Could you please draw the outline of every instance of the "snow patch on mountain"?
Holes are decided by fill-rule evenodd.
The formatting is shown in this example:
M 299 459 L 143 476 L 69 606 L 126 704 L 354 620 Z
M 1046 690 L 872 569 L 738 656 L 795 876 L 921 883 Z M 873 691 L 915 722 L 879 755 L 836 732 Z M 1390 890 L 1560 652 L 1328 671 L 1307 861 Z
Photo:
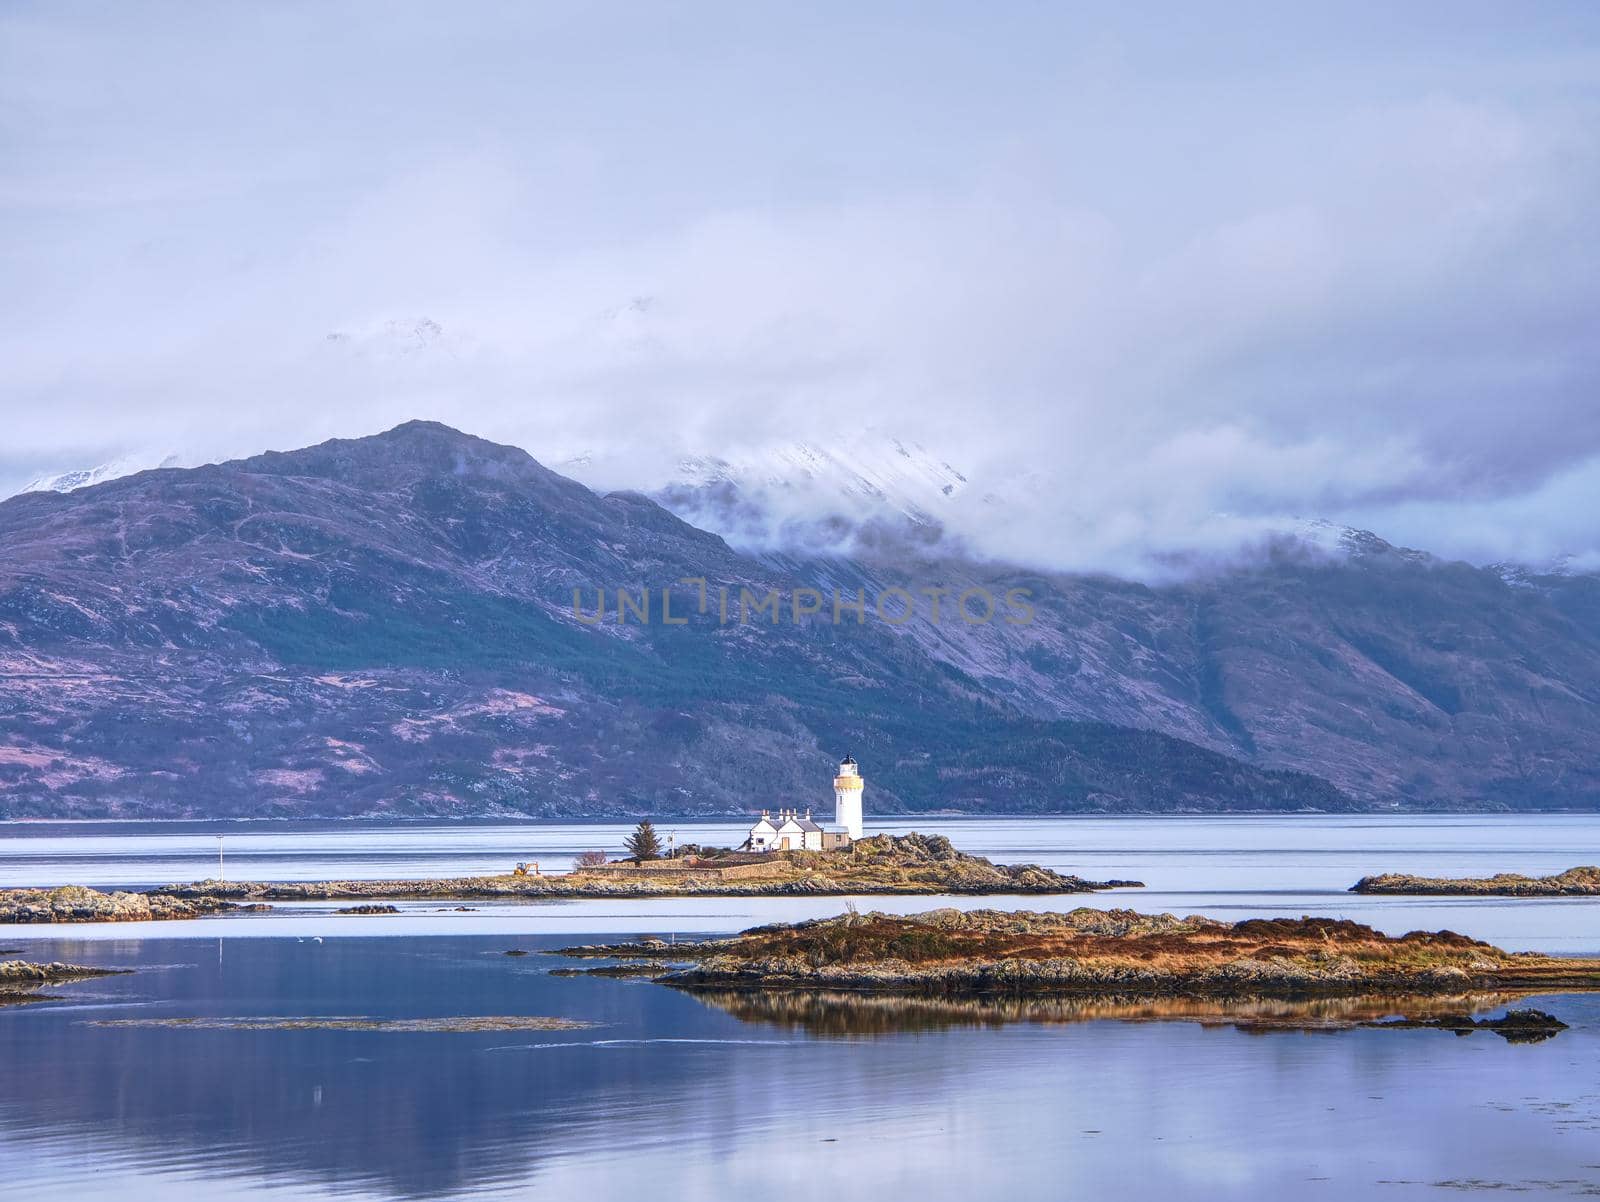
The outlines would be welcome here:
M 687 521 L 715 531 L 736 545 L 759 550 L 850 550 L 865 537 L 897 533 L 924 539 L 937 536 L 957 499 L 966 500 L 972 486 L 967 476 L 944 457 L 916 442 L 893 437 L 869 428 L 822 442 L 801 442 L 757 449 L 731 457 L 696 455 L 683 457 L 674 478 L 655 492 L 656 498 Z
M 66 493 L 147 470 L 193 466 L 184 456 L 177 454 L 153 455 L 135 454 L 121 457 L 93 467 L 71 469 L 38 477 L 21 489 L 19 493 L 46 492 Z

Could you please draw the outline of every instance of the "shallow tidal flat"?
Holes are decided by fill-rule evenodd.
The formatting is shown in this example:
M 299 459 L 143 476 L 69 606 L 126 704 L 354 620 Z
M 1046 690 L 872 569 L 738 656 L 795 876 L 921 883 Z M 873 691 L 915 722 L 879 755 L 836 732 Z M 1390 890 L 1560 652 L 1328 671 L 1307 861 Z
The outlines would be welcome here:
M 1600 960 L 1505 952 L 1485 942 L 1447 931 L 1388 936 L 1361 924 L 1338 919 L 1254 919 L 1231 923 L 1205 918 L 1082 908 L 1066 913 L 937 910 L 908 916 L 873 913 L 754 928 L 736 936 L 671 946 L 655 941 L 567 948 L 563 954 L 671 965 L 658 979 L 680 988 L 758 991 L 802 988 L 885 994 L 1296 997 L 1600 989 Z
M 540 1016 L 493 1015 L 489 1016 L 455 1016 L 407 1019 L 387 1019 L 364 1016 L 206 1017 L 179 1017 L 96 1020 L 89 1025 L 102 1028 L 161 1028 L 204 1031 L 341 1031 L 383 1032 L 392 1034 L 574 1031 L 592 1028 L 598 1024 L 575 1019 Z

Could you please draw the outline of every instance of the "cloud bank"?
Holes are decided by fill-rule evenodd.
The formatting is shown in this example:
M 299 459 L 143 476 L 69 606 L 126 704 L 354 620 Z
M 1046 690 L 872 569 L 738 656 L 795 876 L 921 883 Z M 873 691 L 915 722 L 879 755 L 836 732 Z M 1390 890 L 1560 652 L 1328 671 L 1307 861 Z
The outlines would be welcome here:
M 109 10 L 22 3 L 0 16 L 0 347 L 0 492 L 40 474 L 123 456 L 215 458 L 365 433 L 424 416 L 523 447 L 602 486 L 659 487 L 685 455 L 760 456 L 801 441 L 827 446 L 868 427 L 927 446 L 973 481 L 944 516 L 986 551 L 1061 567 L 1137 572 L 1168 553 L 1225 553 L 1305 515 L 1361 524 L 1395 540 L 1481 560 L 1600 556 L 1600 37 L 1593 6 L 1422 5 L 1307 15 L 1272 6 L 1131 20 L 1099 6 L 977 11 L 822 6 L 791 14 L 727 7 L 264 6 L 257 10 L 133 4 Z

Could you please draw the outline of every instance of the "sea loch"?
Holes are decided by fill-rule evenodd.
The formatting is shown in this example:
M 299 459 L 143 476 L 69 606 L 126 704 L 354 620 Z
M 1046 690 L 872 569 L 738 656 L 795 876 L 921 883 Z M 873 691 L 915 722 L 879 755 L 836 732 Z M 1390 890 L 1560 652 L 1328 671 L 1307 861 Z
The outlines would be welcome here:
M 550 976 L 564 961 L 533 953 L 616 932 L 684 937 L 842 910 L 842 899 L 743 899 L 402 906 L 398 915 L 353 918 L 328 905 L 283 906 L 266 915 L 144 926 L 4 927 L 0 944 L 45 959 L 139 969 L 51 990 L 57 999 L 0 1009 L 0 1080 L 31 1083 L 0 1098 L 0 1152 L 10 1197 L 56 1202 L 94 1190 L 153 1200 L 183 1182 L 211 1197 L 489 1198 L 540 1192 L 691 1199 L 725 1187 L 796 1199 L 867 1187 L 894 1197 L 1051 1199 L 1111 1192 L 1126 1198 L 1438 1197 L 1481 1187 L 1576 1195 L 1595 1178 L 1600 997 L 1571 995 L 1534 999 L 1571 1028 L 1535 1046 L 1434 1032 L 1245 1033 L 1230 1023 L 1096 1009 L 1023 1017 L 823 1003 L 786 1012 L 740 1009 L 633 980 Z M 979 820 L 941 823 L 961 847 L 1002 860 L 1148 881 L 1147 890 L 1016 901 L 1031 907 L 1123 906 L 1227 917 L 1307 914 L 1356 918 L 1390 932 L 1446 926 L 1508 947 L 1574 954 L 1600 952 L 1594 901 L 1357 897 L 1342 890 L 1375 867 L 1463 876 L 1501 869 L 1541 873 L 1600 858 L 1600 819 L 1546 818 Z M 290 879 L 471 873 L 537 853 L 549 861 L 622 838 L 622 828 L 479 825 L 256 824 L 226 827 L 224 862 L 242 877 Z M 139 884 L 214 872 L 218 827 L 0 827 L 0 882 Z M 453 1020 L 466 1016 L 538 1016 L 597 1025 L 541 1032 L 384 1029 L 384 1020 Z M 924 909 L 945 899 L 863 899 L 863 908 Z M 307 1024 L 317 1020 L 372 1019 L 363 1030 Z M 683 828 L 679 835 L 713 841 L 724 828 Z

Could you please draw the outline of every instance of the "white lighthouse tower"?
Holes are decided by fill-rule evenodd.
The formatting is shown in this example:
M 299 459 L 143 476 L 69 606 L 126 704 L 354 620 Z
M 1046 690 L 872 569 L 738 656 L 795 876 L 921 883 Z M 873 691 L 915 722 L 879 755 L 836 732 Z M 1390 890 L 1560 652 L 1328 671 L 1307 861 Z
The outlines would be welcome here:
M 836 824 L 847 831 L 853 841 L 862 838 L 862 800 L 864 783 L 855 760 L 848 754 L 840 765 L 834 781 L 836 804 Z

